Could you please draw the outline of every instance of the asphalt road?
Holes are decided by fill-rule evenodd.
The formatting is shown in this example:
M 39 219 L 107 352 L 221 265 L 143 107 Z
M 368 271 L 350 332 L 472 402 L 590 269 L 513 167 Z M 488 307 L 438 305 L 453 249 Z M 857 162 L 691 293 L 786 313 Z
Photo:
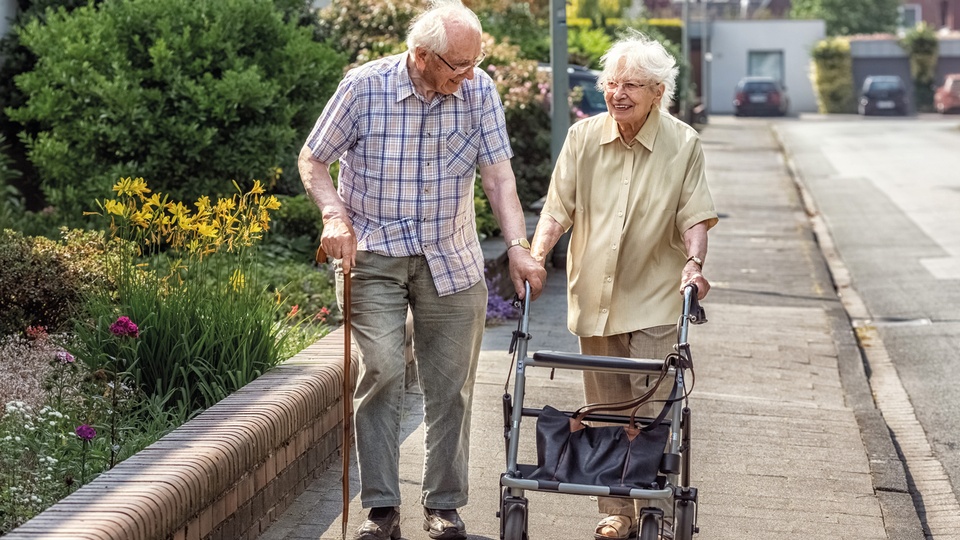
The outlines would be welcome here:
M 906 392 L 905 406 L 911 407 L 933 456 L 928 463 L 911 463 L 910 452 L 906 452 L 909 473 L 922 476 L 930 462 L 940 462 L 955 500 L 960 487 L 960 301 L 960 116 L 923 115 L 905 118 L 870 118 L 813 115 L 771 122 L 798 177 L 830 235 L 855 295 L 862 301 L 862 309 L 852 315 L 861 335 L 878 337 Z M 920 499 L 921 512 L 934 507 L 932 494 Z

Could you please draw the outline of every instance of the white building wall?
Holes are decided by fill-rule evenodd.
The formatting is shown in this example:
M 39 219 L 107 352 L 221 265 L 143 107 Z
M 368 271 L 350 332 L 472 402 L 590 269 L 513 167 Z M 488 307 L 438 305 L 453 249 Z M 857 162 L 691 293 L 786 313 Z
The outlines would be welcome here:
M 784 81 L 790 100 L 790 108 L 787 114 L 794 115 L 803 112 L 814 112 L 818 110 L 810 76 L 811 64 L 810 54 L 816 43 L 825 38 L 825 23 L 821 20 L 726 20 L 711 22 L 708 51 L 712 57 L 709 63 L 709 112 L 716 114 L 733 114 L 734 89 L 738 81 L 748 74 L 748 52 L 783 50 Z

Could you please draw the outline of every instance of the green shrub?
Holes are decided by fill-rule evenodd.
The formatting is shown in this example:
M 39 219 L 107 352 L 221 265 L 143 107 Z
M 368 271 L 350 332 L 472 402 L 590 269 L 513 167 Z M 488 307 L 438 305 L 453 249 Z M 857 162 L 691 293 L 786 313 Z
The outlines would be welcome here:
M 63 229 L 61 239 L 56 241 L 41 237 L 26 237 L 22 233 L 9 230 L 0 231 L 0 336 L 20 332 L 29 326 L 42 326 L 52 331 L 63 328 L 86 293 L 98 290 L 109 292 L 113 289 L 113 278 L 108 271 L 110 257 L 104 255 L 108 245 L 102 233 Z
M 495 83 L 503 103 L 508 136 L 516 157 L 511 163 L 517 180 L 517 189 L 521 203 L 525 208 L 545 194 L 552 169 L 550 145 L 549 83 L 547 74 L 537 72 L 537 61 L 521 59 L 519 47 L 508 43 L 496 43 L 491 36 L 486 36 L 484 46 L 487 54 L 483 66 Z
M 852 64 L 849 42 L 843 38 L 828 38 L 817 43 L 812 52 L 812 64 L 811 77 L 816 96 L 819 112 L 824 113 L 852 113 L 856 111 L 854 84 L 852 77 Z
M 909 56 L 911 72 L 915 91 L 916 110 L 929 112 L 934 110 L 933 105 L 933 99 L 935 80 L 937 73 L 939 42 L 936 34 L 926 23 L 921 23 L 914 28 L 908 31 L 900 43 Z
M 273 217 L 273 225 L 271 229 L 273 235 L 281 235 L 290 237 L 305 236 L 314 241 L 318 241 L 323 227 L 321 214 L 315 203 L 304 194 L 292 196 L 278 196 L 281 205 Z
M 428 8 L 427 0 L 402 0 L 387 2 L 380 0 L 333 0 L 330 4 L 319 12 L 319 24 L 321 33 L 332 44 L 347 55 L 349 62 L 355 65 L 405 50 L 404 42 L 409 24 L 415 16 Z
M 62 220 L 77 216 L 91 199 L 107 190 L 117 177 L 132 173 L 149 179 L 170 195 L 192 199 L 204 194 L 228 194 L 233 179 L 248 187 L 254 178 L 267 176 L 292 158 L 338 80 L 344 59 L 329 47 L 313 41 L 311 29 L 288 22 L 272 2 L 256 0 L 119 0 L 68 11 L 47 11 L 45 23 L 35 19 L 20 30 L 21 42 L 37 56 L 36 68 L 15 78 L 18 86 L 28 98 L 24 106 L 5 110 L 14 121 L 40 126 L 36 134 L 28 136 L 29 158 L 40 172 L 42 188 L 49 202 L 64 212 Z
M 600 68 L 599 61 L 601 56 L 607 52 L 613 42 L 610 36 L 605 30 L 593 28 L 589 29 L 577 29 L 571 28 L 568 34 L 569 62 L 595 69 Z
M 491 35 L 499 42 L 506 42 L 519 47 L 521 58 L 547 63 L 550 59 L 550 47 L 549 22 L 544 18 L 537 18 L 531 10 L 532 6 L 528 3 L 517 3 L 511 2 L 506 5 L 491 5 L 482 10 L 478 10 L 478 15 L 482 21 L 484 30 Z

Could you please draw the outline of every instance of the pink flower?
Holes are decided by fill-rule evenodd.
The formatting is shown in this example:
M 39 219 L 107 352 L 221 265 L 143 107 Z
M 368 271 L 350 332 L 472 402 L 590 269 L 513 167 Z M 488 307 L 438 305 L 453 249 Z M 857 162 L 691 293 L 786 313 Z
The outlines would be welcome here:
M 61 363 L 66 364 L 75 362 L 75 357 L 67 351 L 60 351 L 56 353 L 56 359 Z
M 85 424 L 78 426 L 75 430 L 75 432 L 78 437 L 84 441 L 89 441 L 96 437 L 96 430 L 92 426 Z
M 139 337 L 139 330 L 136 324 L 127 317 L 126 316 L 122 316 L 117 319 L 117 321 L 110 326 L 110 331 L 117 336 L 127 336 L 136 338 Z
M 46 338 L 48 334 L 45 326 L 38 325 L 36 326 L 28 326 L 25 331 L 27 337 L 32 340 L 42 340 Z

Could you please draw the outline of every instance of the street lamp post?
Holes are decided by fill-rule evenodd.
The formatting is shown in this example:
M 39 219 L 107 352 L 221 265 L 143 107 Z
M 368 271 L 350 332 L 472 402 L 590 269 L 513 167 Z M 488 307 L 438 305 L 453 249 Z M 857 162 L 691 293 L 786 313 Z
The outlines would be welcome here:
M 689 13 L 689 0 L 682 0 L 682 56 L 688 66 L 683 72 L 680 86 L 681 90 L 679 98 L 680 117 L 685 123 L 690 123 L 690 108 L 689 100 L 690 70 L 692 65 L 690 61 Z
M 551 121 L 551 163 L 555 163 L 564 142 L 569 125 L 568 100 L 568 86 L 569 78 L 567 70 L 568 60 L 566 7 L 566 0 L 550 0 L 551 70 L 552 74 L 551 81 L 552 110 Z

